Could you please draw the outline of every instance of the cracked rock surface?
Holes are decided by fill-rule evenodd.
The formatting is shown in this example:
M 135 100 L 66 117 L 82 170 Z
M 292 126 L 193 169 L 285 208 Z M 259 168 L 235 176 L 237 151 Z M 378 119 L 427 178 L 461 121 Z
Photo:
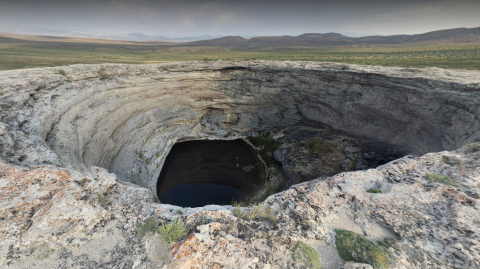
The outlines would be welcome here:
M 209 206 L 195 209 L 156 204 L 147 189 L 122 181 L 100 168 L 94 168 L 95 177 L 51 166 L 25 168 L 1 162 L 0 207 L 0 264 L 8 268 L 305 268 L 300 261 L 293 261 L 293 252 L 296 242 L 301 241 L 316 249 L 325 268 L 370 268 L 365 265 L 346 264 L 339 258 L 335 248 L 335 229 L 344 229 L 365 235 L 369 240 L 376 241 L 391 238 L 399 240 L 401 251 L 394 252 L 398 260 L 388 268 L 476 268 L 480 266 L 480 144 L 471 144 L 459 150 L 450 152 L 431 153 L 415 158 L 407 156 L 374 169 L 344 173 L 295 185 L 288 190 L 269 197 L 263 204 L 264 208 L 273 211 L 277 218 L 275 223 L 256 218 L 250 220 L 237 218 L 231 206 Z M 169 249 L 161 244 L 158 235 L 138 236 L 137 222 L 142 223 L 153 216 L 157 223 L 180 217 L 190 228 L 190 234 Z M 440 174 L 448 176 L 457 183 L 457 187 L 427 179 L 429 174 Z M 459 164 L 452 165 L 445 162 L 445 156 L 459 160 Z M 368 193 L 371 188 L 379 189 L 382 193 Z

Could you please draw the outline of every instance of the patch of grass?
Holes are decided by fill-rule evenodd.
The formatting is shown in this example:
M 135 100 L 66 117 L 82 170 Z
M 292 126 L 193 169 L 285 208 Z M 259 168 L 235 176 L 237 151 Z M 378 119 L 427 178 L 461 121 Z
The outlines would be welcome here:
M 461 164 L 462 162 L 461 160 L 455 157 L 454 157 L 443 155 L 442 158 L 444 162 L 448 164 L 453 166 L 454 165 Z
M 176 215 L 177 214 L 183 214 L 183 213 L 182 209 L 178 208 L 175 210 Z
M 280 169 L 277 164 L 273 164 L 272 167 L 275 174 L 277 174 L 280 170 Z
M 307 139 L 302 141 L 302 143 L 305 147 L 306 148 L 313 151 L 314 154 L 320 154 L 323 146 L 323 141 L 320 136 L 318 136 L 315 138 Z
M 263 201 L 269 196 L 272 194 L 272 186 L 270 182 L 267 185 L 265 192 L 262 197 L 261 200 Z
M 63 69 L 59 69 L 58 72 L 58 74 L 65 76 L 65 71 Z
M 27 155 L 22 155 L 18 160 L 21 162 L 25 161 L 28 157 Z
M 3 96 L 5 94 L 2 92 L 0 92 L 0 96 Z
M 101 203 L 103 203 L 105 200 L 106 199 L 104 195 L 98 195 L 99 201 Z
M 246 214 L 244 210 L 240 207 L 243 207 L 239 205 L 235 205 L 234 208 L 234 212 L 233 212 L 235 217 L 242 219 L 245 218 Z
M 306 264 L 307 267 L 313 269 L 323 269 L 322 264 L 318 254 L 315 249 L 300 241 L 298 241 L 293 251 L 293 258 L 294 262 L 301 261 Z
M 177 218 L 175 219 L 169 223 L 164 223 L 159 227 L 157 228 L 157 232 L 160 236 L 163 241 L 169 246 L 176 242 L 183 237 L 187 235 L 188 231 L 187 227 L 185 225 L 182 221 L 181 219 Z
M 110 77 L 104 74 L 102 74 L 100 80 L 104 80 L 111 79 Z
M 465 146 L 466 150 L 470 152 L 475 152 L 480 150 L 480 143 L 470 143 Z
M 361 154 L 359 151 L 349 165 L 348 170 L 351 171 L 355 170 L 357 168 L 358 162 L 360 158 Z
M 65 80 L 66 83 L 72 83 L 72 81 L 70 80 Z
M 282 182 L 278 182 L 274 187 L 270 182 L 266 185 L 266 189 L 265 191 L 261 198 L 261 201 L 263 201 L 271 195 L 279 192 L 282 190 L 283 184 Z
M 397 250 L 401 250 L 398 241 L 394 239 L 387 239 L 382 241 L 377 244 L 369 241 L 365 236 L 350 231 L 342 230 L 336 230 L 336 237 L 335 235 L 337 249 L 341 258 L 346 261 L 353 261 L 361 263 L 367 263 L 376 269 L 387 269 L 392 264 L 396 264 L 398 261 L 393 255 L 389 248 L 391 247 Z
M 270 208 L 266 210 L 264 214 L 264 219 L 265 219 L 271 223 L 271 224 L 275 225 L 277 223 L 278 219 L 277 214 L 275 214 L 271 208 Z
M 139 223 L 137 223 L 137 228 L 139 231 L 138 235 L 141 239 L 143 237 L 149 233 L 153 233 L 155 232 L 158 225 L 156 219 L 156 217 L 152 216 L 153 217 L 148 218 L 143 225 Z
M 10 105 L 6 104 L 0 104 L 0 108 L 3 110 L 9 109 L 12 107 Z
M 265 211 L 263 205 L 259 204 L 255 205 L 254 205 L 247 216 L 247 217 L 249 220 L 253 220 L 260 217 L 264 217 L 265 215 Z
M 160 204 L 160 203 L 159 199 L 155 196 L 153 196 L 154 202 L 158 204 Z
M 280 147 L 280 143 L 274 139 L 267 136 L 258 136 L 254 137 L 248 136 L 247 140 L 252 143 L 255 147 L 260 148 L 260 154 L 267 164 L 274 164 L 275 162 L 274 158 L 273 157 L 273 152 L 279 148 Z
M 370 189 L 366 191 L 369 193 L 382 193 L 382 191 L 377 189 Z
M 234 208 L 234 214 L 237 218 L 249 220 L 260 219 L 264 219 L 268 221 L 274 225 L 277 221 L 277 216 L 270 208 L 265 210 L 263 204 L 250 204 L 254 206 L 251 208 L 242 208 L 250 205 L 249 202 L 237 202 L 232 200 L 232 205 Z
M 438 182 L 443 184 L 452 186 L 457 187 L 461 186 L 456 181 L 445 175 L 441 174 L 428 174 L 430 175 L 426 175 L 425 178 L 430 181 Z

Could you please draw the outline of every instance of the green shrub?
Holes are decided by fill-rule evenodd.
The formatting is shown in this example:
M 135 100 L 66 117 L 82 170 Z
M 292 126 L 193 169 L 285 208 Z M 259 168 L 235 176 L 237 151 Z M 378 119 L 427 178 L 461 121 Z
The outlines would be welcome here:
M 277 174 L 280 170 L 280 169 L 277 164 L 274 164 L 272 165 L 274 173 Z
M 441 183 L 452 186 L 457 187 L 461 186 L 456 181 L 445 175 L 441 174 L 428 174 L 430 175 L 426 175 L 425 177 L 427 180 Z
M 176 242 L 183 237 L 187 235 L 188 231 L 188 230 L 184 223 L 178 218 L 176 219 L 175 219 L 169 223 L 164 223 L 159 227 L 157 228 L 157 232 L 160 236 L 163 241 L 169 246 Z
M 264 214 L 264 218 L 272 224 L 275 225 L 277 222 L 278 218 L 276 214 L 275 214 L 271 208 L 270 208 L 266 210 Z
M 361 263 L 367 263 L 376 269 L 387 269 L 390 265 L 398 262 L 389 249 L 390 247 L 401 251 L 399 242 L 394 239 L 387 239 L 382 241 L 377 244 L 369 241 L 365 236 L 350 231 L 342 230 L 336 230 L 336 237 L 335 235 L 337 249 L 341 258 L 346 261 L 353 261 Z
M 370 189 L 366 191 L 369 193 L 381 193 L 383 192 L 377 189 Z
M 238 206 L 234 207 L 234 216 L 238 218 L 243 219 L 246 215 L 246 213 L 244 211 L 241 207 L 236 207 Z
M 137 229 L 139 229 L 139 234 L 138 234 L 140 238 L 143 237 L 149 233 L 155 232 L 157 226 L 156 217 L 152 216 L 153 217 L 148 218 L 143 225 L 137 223 Z
M 266 187 L 266 189 L 261 199 L 263 201 L 269 196 L 272 194 L 272 187 L 270 182 L 269 182 Z
M 63 69 L 59 69 L 58 72 L 58 74 L 60 74 L 64 76 L 65 76 L 65 71 Z
M 255 146 L 256 147 L 261 149 L 259 150 L 261 157 L 269 164 L 274 164 L 275 162 L 273 155 L 274 151 L 278 149 L 280 147 L 280 143 L 274 139 L 267 136 L 260 136 L 254 137 L 248 136 L 250 137 L 245 138 Z
M 71 80 L 65 80 L 65 82 L 69 83 L 73 83 L 72 82 Z
M 265 216 L 265 212 L 263 206 L 264 205 L 258 204 L 256 205 L 254 205 L 247 217 L 249 220 L 253 220 L 259 217 L 263 217 Z
M 351 171 L 355 170 L 357 167 L 360 156 L 360 152 L 359 151 L 349 165 L 348 170 Z
M 317 136 L 319 137 L 303 140 L 302 143 L 306 149 L 312 150 L 314 154 L 320 154 L 323 146 L 323 142 L 320 136 Z
M 468 144 L 464 147 L 468 150 L 467 151 L 473 152 L 478 151 L 480 150 L 480 143 L 469 143 L 471 144 Z
M 462 162 L 461 160 L 455 157 L 454 157 L 443 155 L 442 158 L 444 162 L 450 165 L 454 165 L 461 164 Z
M 234 208 L 234 212 L 233 212 L 235 217 L 242 219 L 244 219 L 246 215 L 245 211 L 241 208 L 247 206 L 247 202 L 241 201 L 240 202 L 232 200 L 231 204 Z
M 293 258 L 294 262 L 301 261 L 309 268 L 314 269 L 323 269 L 322 264 L 320 259 L 316 250 L 312 248 L 304 243 L 300 241 L 298 241 L 293 251 Z

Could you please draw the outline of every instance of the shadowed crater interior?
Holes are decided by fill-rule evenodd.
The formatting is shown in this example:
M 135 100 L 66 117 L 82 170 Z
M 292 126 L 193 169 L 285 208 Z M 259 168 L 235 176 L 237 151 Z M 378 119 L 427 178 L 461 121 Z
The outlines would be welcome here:
M 171 204 L 184 207 L 198 207 L 213 204 L 229 204 L 233 201 L 244 201 L 255 195 L 265 183 L 266 177 L 265 167 L 254 149 L 242 139 L 228 141 L 220 140 L 206 140 L 182 142 L 174 145 L 166 159 L 157 183 L 157 194 L 162 204 Z

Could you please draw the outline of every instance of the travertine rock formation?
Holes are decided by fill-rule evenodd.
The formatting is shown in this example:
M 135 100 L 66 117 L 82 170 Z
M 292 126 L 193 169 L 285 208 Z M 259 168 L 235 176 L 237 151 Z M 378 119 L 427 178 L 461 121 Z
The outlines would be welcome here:
M 392 268 L 480 268 L 480 210 L 480 145 L 472 143 L 480 140 L 480 73 L 476 71 L 456 71 L 437 69 L 413 69 L 318 63 L 249 61 L 245 62 L 181 63 L 149 65 L 79 65 L 63 67 L 65 75 L 60 74 L 57 67 L 0 72 L 0 152 L 3 159 L 0 164 L 0 265 L 13 268 L 303 268 L 307 265 L 294 257 L 298 240 L 316 249 L 325 268 L 355 268 L 355 264 L 344 264 L 335 247 L 335 229 L 344 229 L 366 235 L 370 240 L 399 239 L 401 250 L 390 249 L 395 259 L 388 264 Z M 194 210 L 153 203 L 156 181 L 166 155 L 175 141 L 198 139 L 232 139 L 279 127 L 301 125 L 336 130 L 334 131 L 390 146 L 399 152 L 418 154 L 467 146 L 458 151 L 435 153 L 416 158 L 408 156 L 373 170 L 344 173 L 295 185 L 286 191 L 268 198 L 263 204 L 277 216 L 277 222 L 259 218 L 243 219 L 235 217 L 230 206 L 211 206 Z M 168 250 L 155 235 L 138 236 L 141 224 L 153 216 L 156 223 L 180 216 L 192 229 L 190 235 Z M 370 188 L 383 193 L 369 193 Z M 285 163 L 293 162 L 291 155 Z

